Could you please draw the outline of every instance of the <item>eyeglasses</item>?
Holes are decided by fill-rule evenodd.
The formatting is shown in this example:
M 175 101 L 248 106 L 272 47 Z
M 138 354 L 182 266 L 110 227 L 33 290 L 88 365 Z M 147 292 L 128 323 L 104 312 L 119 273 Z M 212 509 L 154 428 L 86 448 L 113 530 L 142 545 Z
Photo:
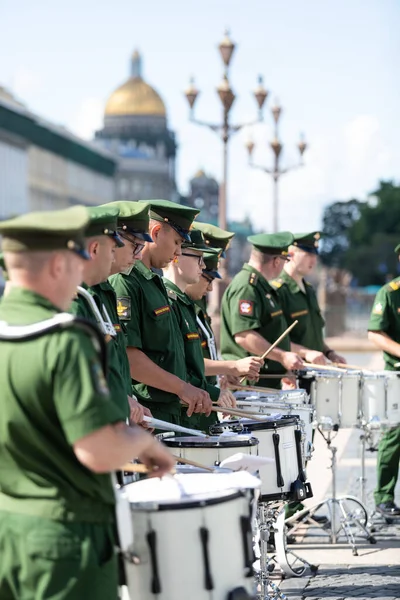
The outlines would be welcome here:
M 197 259 L 199 267 L 204 265 L 203 256 L 201 255 L 186 253 L 182 253 L 182 256 L 192 257 Z
M 133 254 L 134 256 L 139 255 L 145 246 L 145 244 L 141 242 L 137 242 L 136 240 L 131 239 L 128 235 L 120 233 L 119 232 L 120 237 L 121 237 L 125 240 L 131 243 L 133 247 Z
M 209 284 L 213 282 L 213 278 L 208 276 L 209 275 L 204 274 L 204 273 L 203 271 L 202 276 Z

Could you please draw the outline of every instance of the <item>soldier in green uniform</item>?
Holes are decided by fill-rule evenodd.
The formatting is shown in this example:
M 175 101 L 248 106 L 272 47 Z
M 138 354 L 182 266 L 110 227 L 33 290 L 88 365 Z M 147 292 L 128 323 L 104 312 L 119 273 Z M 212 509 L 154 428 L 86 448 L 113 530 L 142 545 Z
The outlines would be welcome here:
M 202 388 L 208 392 L 212 401 L 216 403 L 221 407 L 230 408 L 234 407 L 236 403 L 233 395 L 227 390 L 222 390 L 215 384 L 209 383 L 206 378 L 204 358 L 197 326 L 195 307 L 193 302 L 185 292 L 188 284 L 198 283 L 204 269 L 203 253 L 208 248 L 200 231 L 194 229 L 191 233 L 191 241 L 182 243 L 182 254 L 173 261 L 163 270 L 164 279 L 171 305 L 175 312 L 184 343 L 186 367 L 188 380 L 192 385 Z M 186 416 L 186 411 L 182 410 L 181 421 L 184 426 L 201 429 L 201 415 Z M 214 414 L 204 418 L 210 420 L 210 425 L 215 419 Z M 218 253 L 215 249 L 214 253 L 217 257 Z
M 211 401 L 207 392 L 187 382 L 184 346 L 182 336 L 177 334 L 179 327 L 175 315 L 170 306 L 167 292 L 161 278 L 152 269 L 164 268 L 181 253 L 181 245 L 184 240 L 190 240 L 189 229 L 198 211 L 166 200 L 156 200 L 144 203 L 150 208 L 150 233 L 153 243 L 146 242 L 141 261 L 124 273 L 112 276 L 110 280 L 116 292 L 119 309 L 119 316 L 125 325 L 127 332 L 127 349 L 131 375 L 134 385 L 134 392 L 140 402 L 150 409 L 154 417 L 174 423 L 179 424 L 181 416 L 181 401 L 189 405 L 188 416 L 195 412 L 210 412 Z
M 214 225 L 202 222 L 198 222 L 196 221 L 192 227 L 202 232 L 207 245 L 211 249 L 220 249 L 220 258 L 226 258 L 226 252 L 232 239 L 235 234 L 231 232 Z M 203 312 L 206 316 L 209 325 L 211 328 L 211 319 L 207 312 L 207 295 L 205 294 L 198 300 L 196 300 L 196 304 Z
M 251 236 L 247 239 L 252 245 L 251 255 L 248 263 L 244 264 L 243 268 L 233 279 L 222 298 L 221 323 L 221 354 L 224 359 L 234 360 L 251 355 L 262 356 L 270 346 L 288 327 L 275 289 L 269 284 L 268 280 L 276 278 L 282 270 L 283 265 L 288 259 L 288 248 L 294 239 L 289 231 L 275 234 L 259 234 Z M 282 374 L 288 371 L 301 368 L 303 363 L 300 357 L 290 349 L 290 340 L 287 336 L 270 354 L 265 365 L 261 370 L 261 374 Z M 268 379 L 268 386 L 279 388 L 281 381 L 279 377 L 275 379 Z
M 124 422 L 124 414 L 110 397 L 103 371 L 99 349 L 104 343 L 96 328 L 89 323 L 79 323 L 70 315 L 64 314 L 83 275 L 84 259 L 88 258 L 85 248 L 84 229 L 88 221 L 87 209 L 75 207 L 67 210 L 26 214 L 0 223 L 5 261 L 12 288 L 0 304 L 0 378 L 2 390 L 2 409 L 0 447 L 0 599 L 5 600 L 80 600 L 84 598 L 118 600 L 114 529 L 115 523 L 114 492 L 109 473 L 136 455 L 148 465 L 158 465 L 162 474 L 173 466 L 172 456 L 151 435 L 139 428 L 129 428 Z
M 287 322 L 289 326 L 297 319 L 298 323 L 290 333 L 291 342 L 297 345 L 292 348 L 308 362 L 322 365 L 326 364 L 326 357 L 333 362 L 346 363 L 345 359 L 327 346 L 324 340 L 323 334 L 324 322 L 314 288 L 305 278 L 317 265 L 319 232 L 294 234 L 293 244 L 289 247 L 290 261 L 285 263 L 280 277 L 269 282 L 277 292 L 280 304 Z
M 71 305 L 71 312 L 77 316 L 85 318 L 94 322 L 101 328 L 107 342 L 108 367 L 107 380 L 113 398 L 131 421 L 139 423 L 143 421 L 143 409 L 131 396 L 131 385 L 129 367 L 127 359 L 125 341 L 123 333 L 116 330 L 109 313 L 103 302 L 100 284 L 106 282 L 114 262 L 117 247 L 124 248 L 124 243 L 117 232 L 117 220 L 119 213 L 119 208 L 115 206 L 88 207 L 90 222 L 86 232 L 87 238 L 87 248 L 91 260 L 86 263 L 84 270 L 84 276 L 82 285 L 78 287 L 78 292 Z
M 400 361 L 400 276 L 379 289 L 375 299 L 368 326 L 368 338 L 382 350 L 385 363 L 385 369 L 391 371 L 400 370 L 394 365 Z M 398 475 L 400 455 L 400 427 L 393 427 L 386 432 L 379 445 L 377 468 L 377 486 L 374 493 L 376 509 L 385 516 L 400 516 L 400 508 L 394 503 L 394 496 Z M 396 254 L 400 254 L 400 243 L 395 249 Z

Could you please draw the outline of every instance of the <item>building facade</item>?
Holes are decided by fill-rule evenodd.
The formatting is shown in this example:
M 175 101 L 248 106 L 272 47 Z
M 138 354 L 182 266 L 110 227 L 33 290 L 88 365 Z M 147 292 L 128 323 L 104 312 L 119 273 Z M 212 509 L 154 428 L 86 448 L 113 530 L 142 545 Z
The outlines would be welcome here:
M 130 77 L 110 95 L 105 108 L 104 127 L 95 133 L 95 142 L 114 156 L 117 163 L 115 182 L 115 199 L 135 200 L 160 198 L 178 201 L 175 178 L 176 143 L 174 133 L 168 129 L 166 110 L 163 100 L 154 88 L 144 81 L 142 74 L 142 58 L 136 50 L 131 59 Z
M 61 127 L 54 125 L 32 113 L 22 104 L 14 99 L 10 93 L 0 87 L 0 219 L 34 210 L 46 210 L 62 208 L 77 204 L 94 205 L 110 201 L 114 199 L 114 176 L 116 164 L 111 156 L 91 143 L 87 143 Z

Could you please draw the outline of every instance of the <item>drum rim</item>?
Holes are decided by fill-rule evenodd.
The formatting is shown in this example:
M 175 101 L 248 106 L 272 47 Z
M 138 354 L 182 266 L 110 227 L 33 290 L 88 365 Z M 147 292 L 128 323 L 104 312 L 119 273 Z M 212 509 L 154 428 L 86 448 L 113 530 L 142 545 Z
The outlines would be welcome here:
M 256 437 L 246 434 L 247 438 L 248 439 L 239 441 L 229 440 L 224 441 L 223 439 L 217 442 L 212 442 L 204 438 L 199 438 L 193 437 L 193 441 L 179 442 L 182 438 L 177 437 L 176 439 L 167 439 L 162 442 L 171 447 L 194 448 L 204 448 L 208 449 L 217 448 L 235 448 L 252 447 L 258 445 L 259 441 Z M 219 435 L 214 437 L 220 437 Z
M 277 429 L 282 429 L 288 426 L 297 426 L 299 419 L 294 415 L 285 415 L 280 419 L 262 422 L 260 421 L 253 421 L 250 419 L 241 419 L 241 422 L 243 422 L 244 428 L 246 431 L 246 427 L 249 431 L 257 431 Z M 251 430 L 249 427 L 249 423 L 251 423 Z
M 169 500 L 164 503 L 157 501 L 139 502 L 137 503 L 129 501 L 130 507 L 132 511 L 137 512 L 155 513 L 170 510 L 184 510 L 192 508 L 203 508 L 207 506 L 211 506 L 220 504 L 237 499 L 241 497 L 245 497 L 248 490 L 238 489 L 224 490 L 225 492 L 232 492 L 219 497 L 196 499 L 192 498 L 186 502 L 182 502 L 182 498 L 173 503 Z

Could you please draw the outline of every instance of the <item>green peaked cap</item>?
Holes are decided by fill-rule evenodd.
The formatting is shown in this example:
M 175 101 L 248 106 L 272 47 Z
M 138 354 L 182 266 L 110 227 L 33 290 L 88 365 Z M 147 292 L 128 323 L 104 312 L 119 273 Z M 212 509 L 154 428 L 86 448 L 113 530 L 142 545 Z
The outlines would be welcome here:
M 150 219 L 167 223 L 177 231 L 181 237 L 190 242 L 190 231 L 193 221 L 200 211 L 199 210 L 188 207 L 166 200 L 147 200 L 138 202 L 145 204 L 149 207 L 150 215 Z
M 208 251 L 203 254 L 203 258 L 206 268 L 203 272 L 210 277 L 214 279 L 221 279 L 221 276 L 218 271 L 219 261 L 220 257 L 222 253 L 222 249 L 215 249 L 217 253 L 216 255 L 214 252 Z
M 293 234 L 294 241 L 293 239 L 292 245 L 297 247 L 307 252 L 314 254 L 318 254 L 319 240 L 321 236 L 321 232 L 316 231 L 309 233 L 297 233 Z
M 288 248 L 293 242 L 293 234 L 288 231 L 284 232 L 269 234 L 262 233 L 250 236 L 246 239 L 257 249 L 265 254 L 288 256 Z
M 86 249 L 85 235 L 86 227 L 89 222 L 89 213 L 87 208 L 82 206 L 77 206 L 62 210 L 59 210 L 27 213 L 4 221 L 0 221 L 0 233 L 3 237 L 2 248 L 3 252 L 41 251 L 47 251 L 67 249 L 72 251 L 84 258 L 89 259 Z
M 117 221 L 119 213 L 119 209 L 116 207 L 111 207 L 98 206 L 94 207 L 88 207 L 90 221 L 86 231 L 86 237 L 93 237 L 101 235 L 105 235 L 115 240 L 118 247 L 121 247 L 125 245 L 117 232 Z
M 207 244 L 212 248 L 218 248 L 222 250 L 221 256 L 224 257 L 227 249 L 231 239 L 236 235 L 232 232 L 227 231 L 217 226 L 210 224 L 202 222 L 196 222 L 192 228 L 197 229 L 202 232 L 205 238 Z
M 182 249 L 191 249 L 200 251 L 204 252 L 208 252 L 212 254 L 218 255 L 217 250 L 210 249 L 207 245 L 205 241 L 204 237 L 201 231 L 193 229 L 190 233 L 191 240 L 190 242 L 186 241 L 182 244 Z
M 118 229 L 123 233 L 134 235 L 136 237 L 145 241 L 152 242 L 152 238 L 149 234 L 149 208 L 145 204 L 132 201 L 115 201 L 113 202 L 101 205 L 103 207 L 116 207 L 119 211 L 117 222 Z

